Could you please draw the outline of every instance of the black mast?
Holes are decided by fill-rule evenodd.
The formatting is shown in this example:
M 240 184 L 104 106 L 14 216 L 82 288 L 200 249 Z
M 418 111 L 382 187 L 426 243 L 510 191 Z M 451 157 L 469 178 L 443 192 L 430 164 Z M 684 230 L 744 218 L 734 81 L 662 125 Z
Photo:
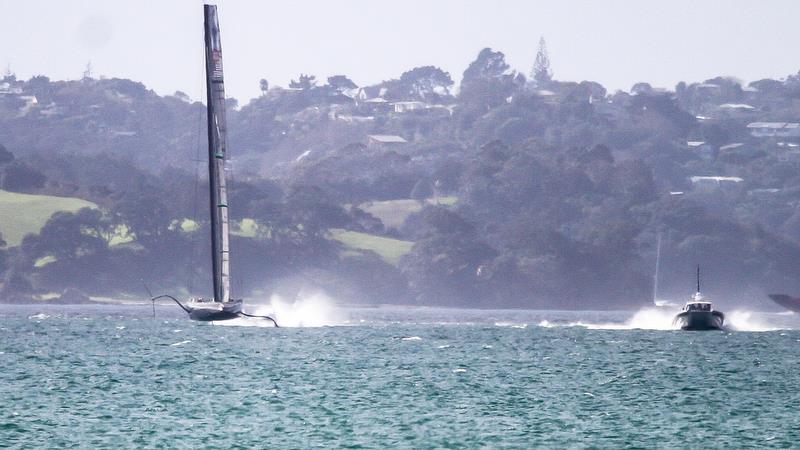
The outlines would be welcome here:
M 204 17 L 206 72 L 209 175 L 211 232 L 214 301 L 227 303 L 230 299 L 228 225 L 227 200 L 225 179 L 226 133 L 225 100 L 221 43 L 216 5 L 204 5 Z

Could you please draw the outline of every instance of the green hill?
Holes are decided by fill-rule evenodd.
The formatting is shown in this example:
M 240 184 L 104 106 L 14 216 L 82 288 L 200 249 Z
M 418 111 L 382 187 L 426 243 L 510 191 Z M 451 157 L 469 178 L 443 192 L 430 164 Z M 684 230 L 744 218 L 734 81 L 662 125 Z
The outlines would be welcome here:
M 26 234 L 37 233 L 41 228 L 54 213 L 60 211 L 68 211 L 73 212 L 85 207 L 97 207 L 94 203 L 77 198 L 24 194 L 0 190 L 0 232 L 9 246 L 19 245 Z
M 388 263 L 396 266 L 402 256 L 409 252 L 415 243 L 406 241 L 389 238 L 358 232 L 339 229 L 331 229 L 330 232 L 332 238 L 341 242 L 349 249 L 356 251 L 362 251 L 364 250 L 376 252 L 382 259 Z
M 420 211 L 423 206 L 422 202 L 411 199 L 401 199 L 399 200 L 377 201 L 365 202 L 358 207 L 381 220 L 386 227 L 392 227 L 397 228 L 401 226 L 409 215 Z M 445 197 L 431 198 L 426 200 L 427 204 L 431 205 L 452 206 L 457 202 L 458 198 L 453 196 L 443 196 Z

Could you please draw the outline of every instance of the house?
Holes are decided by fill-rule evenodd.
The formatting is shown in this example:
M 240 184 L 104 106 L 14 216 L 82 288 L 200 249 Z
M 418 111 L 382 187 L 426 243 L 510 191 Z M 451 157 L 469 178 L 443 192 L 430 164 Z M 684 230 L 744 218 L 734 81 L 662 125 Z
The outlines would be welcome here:
M 364 100 L 361 104 L 360 112 L 370 115 L 381 115 L 390 112 L 393 108 L 391 104 L 387 100 L 382 97 L 375 97 Z
M 722 146 L 719 148 L 720 152 L 724 152 L 731 151 L 738 149 L 744 145 L 743 143 L 733 143 Z
M 374 97 L 376 98 L 371 98 L 363 101 L 367 104 L 379 105 L 383 105 L 388 103 L 388 101 L 381 97 Z
M 394 135 L 368 135 L 368 146 L 375 148 L 393 148 L 408 143 L 405 139 L 400 136 Z
M 336 120 L 342 121 L 346 123 L 365 123 L 374 122 L 375 118 L 374 116 L 361 116 L 345 114 L 337 114 L 335 117 Z
M 751 145 L 747 145 L 743 143 L 732 143 L 719 147 L 719 158 L 723 163 L 744 164 L 760 156 L 765 156 L 766 154 L 756 146 Z
M 695 153 L 699 157 L 704 160 L 709 161 L 715 160 L 718 155 L 718 150 L 716 146 L 712 144 L 708 143 L 704 141 L 687 141 L 686 143 L 687 147 Z
M 13 86 L 8 82 L 2 82 L 0 85 L 0 95 L 19 95 L 23 93 L 22 89 L 19 87 Z
M 711 192 L 723 189 L 727 189 L 737 185 L 743 182 L 743 179 L 739 177 L 719 176 L 692 176 L 690 178 L 694 190 L 698 191 Z
M 752 105 L 739 103 L 727 103 L 719 105 L 719 109 L 725 109 L 738 111 L 747 112 L 753 111 L 756 109 Z
M 782 191 L 780 190 L 782 189 L 774 188 L 761 188 L 757 189 L 753 189 L 748 191 L 747 194 L 752 196 L 759 195 L 767 195 L 776 194 Z
M 800 137 L 800 123 L 774 122 L 752 122 L 747 125 L 748 130 L 750 130 L 750 134 L 755 137 Z
M 420 101 L 401 101 L 392 103 L 395 113 L 404 113 L 409 111 L 425 109 L 428 108 L 428 104 Z

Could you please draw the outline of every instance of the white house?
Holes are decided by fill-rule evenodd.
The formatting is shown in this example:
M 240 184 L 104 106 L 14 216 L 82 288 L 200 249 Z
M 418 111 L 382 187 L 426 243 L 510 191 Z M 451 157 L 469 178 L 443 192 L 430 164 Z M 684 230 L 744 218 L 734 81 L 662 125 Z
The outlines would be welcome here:
M 424 109 L 428 108 L 428 104 L 420 101 L 401 101 L 397 102 L 393 102 L 392 104 L 395 113 L 404 113 L 410 111 Z
M 800 137 L 800 123 L 774 122 L 754 122 L 747 125 L 751 135 L 755 137 Z
M 690 178 L 694 190 L 710 192 L 721 189 L 738 185 L 739 183 L 743 182 L 743 179 L 739 177 L 721 176 L 692 176 Z
M 713 161 L 717 156 L 718 152 L 716 146 L 713 145 L 704 141 L 687 141 L 686 144 L 688 148 L 694 152 L 701 158 L 708 161 Z
M 393 147 L 401 145 L 407 143 L 405 139 L 400 136 L 394 135 L 368 135 L 368 145 L 372 147 Z
M 719 105 L 719 109 L 724 109 L 740 111 L 753 111 L 756 109 L 752 105 L 739 103 L 727 103 Z

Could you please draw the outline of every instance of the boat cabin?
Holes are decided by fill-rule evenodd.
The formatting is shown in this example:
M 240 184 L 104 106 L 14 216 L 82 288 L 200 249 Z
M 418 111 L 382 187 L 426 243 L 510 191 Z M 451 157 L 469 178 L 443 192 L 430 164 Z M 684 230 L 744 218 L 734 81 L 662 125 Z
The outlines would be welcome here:
M 712 304 L 709 302 L 688 302 L 684 307 L 684 311 L 698 311 L 712 312 Z

